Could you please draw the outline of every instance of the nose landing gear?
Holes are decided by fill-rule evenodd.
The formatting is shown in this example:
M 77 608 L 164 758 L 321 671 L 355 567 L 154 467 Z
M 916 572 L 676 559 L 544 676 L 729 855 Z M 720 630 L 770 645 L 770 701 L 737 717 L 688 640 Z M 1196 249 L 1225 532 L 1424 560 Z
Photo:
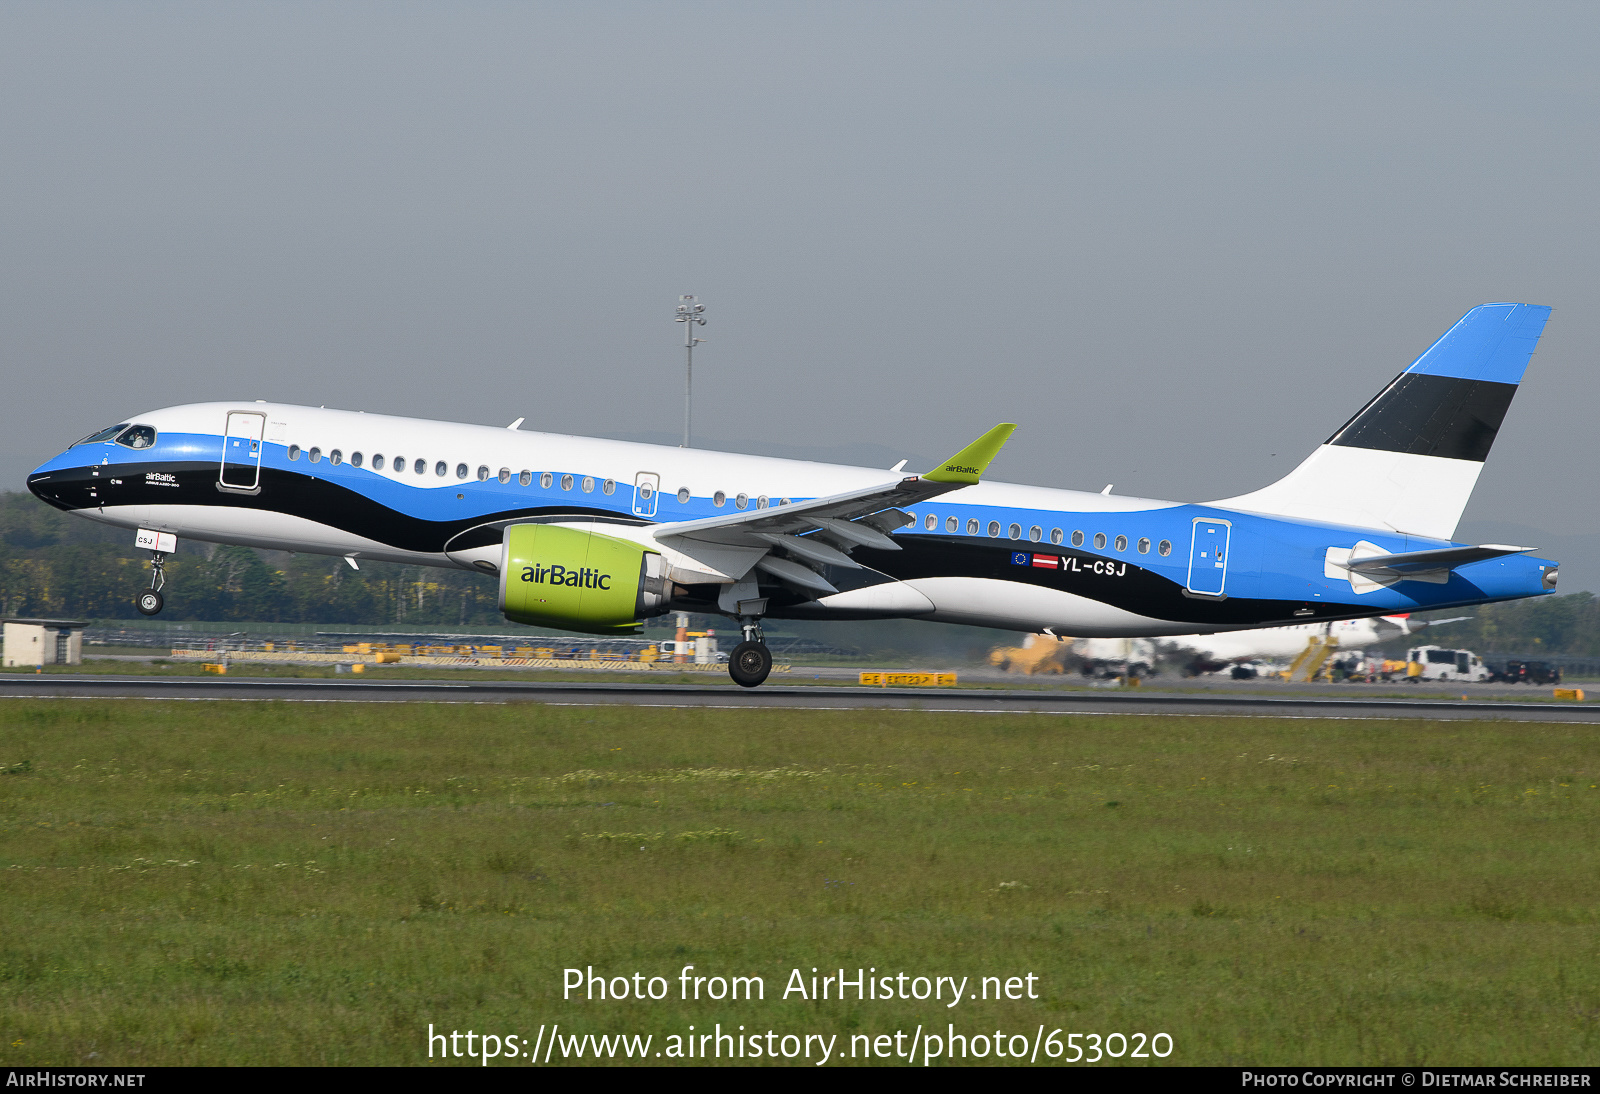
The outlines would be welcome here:
M 744 638 L 731 652 L 729 660 L 729 674 L 735 683 L 747 688 L 757 687 L 765 681 L 771 672 L 772 660 L 770 651 L 764 642 L 759 623 L 759 616 L 739 616 Z
M 151 616 L 158 614 L 165 605 L 161 590 L 164 586 L 164 563 L 166 556 L 164 552 L 152 551 L 152 575 L 151 588 L 136 597 L 136 608 L 142 615 Z

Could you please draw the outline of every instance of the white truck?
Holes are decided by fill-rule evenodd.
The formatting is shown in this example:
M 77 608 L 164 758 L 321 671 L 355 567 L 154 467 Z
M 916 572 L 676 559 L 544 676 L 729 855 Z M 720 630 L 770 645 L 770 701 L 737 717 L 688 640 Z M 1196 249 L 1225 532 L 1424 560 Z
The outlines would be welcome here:
M 1406 676 L 1409 681 L 1430 680 L 1460 682 L 1486 682 L 1492 675 L 1477 654 L 1470 650 L 1445 648 L 1437 646 L 1426 645 L 1412 648 L 1408 651 Z

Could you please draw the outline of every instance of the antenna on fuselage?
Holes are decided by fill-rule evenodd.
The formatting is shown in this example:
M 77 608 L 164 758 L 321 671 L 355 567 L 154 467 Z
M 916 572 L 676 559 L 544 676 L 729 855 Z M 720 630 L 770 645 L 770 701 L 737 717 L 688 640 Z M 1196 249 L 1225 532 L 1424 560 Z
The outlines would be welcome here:
M 686 369 L 684 435 L 681 447 L 690 448 L 692 420 L 692 357 L 694 345 L 705 341 L 693 335 L 695 325 L 705 325 L 707 321 L 704 317 L 705 306 L 699 303 L 695 295 L 681 295 L 674 321 L 685 324 Z

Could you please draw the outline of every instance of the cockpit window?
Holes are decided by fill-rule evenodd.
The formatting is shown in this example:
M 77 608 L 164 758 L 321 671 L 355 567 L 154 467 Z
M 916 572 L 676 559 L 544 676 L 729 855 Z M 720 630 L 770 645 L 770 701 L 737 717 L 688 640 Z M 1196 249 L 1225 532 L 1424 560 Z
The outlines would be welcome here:
M 123 430 L 127 428 L 129 423 L 121 423 L 92 434 L 75 443 L 74 448 L 78 445 L 109 441 Z
M 116 443 L 135 449 L 146 449 L 151 447 L 155 444 L 157 435 L 155 428 L 145 425 L 134 425 L 116 438 Z

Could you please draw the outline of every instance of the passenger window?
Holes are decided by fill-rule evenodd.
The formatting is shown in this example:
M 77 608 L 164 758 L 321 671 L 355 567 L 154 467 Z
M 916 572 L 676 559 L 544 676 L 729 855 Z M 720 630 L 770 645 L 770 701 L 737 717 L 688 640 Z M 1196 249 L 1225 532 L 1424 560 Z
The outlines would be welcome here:
M 499 470 L 497 477 L 499 482 L 503 484 L 509 483 L 511 476 L 511 472 L 509 468 L 503 467 Z
M 747 509 L 749 502 L 748 494 L 740 493 L 735 497 L 735 504 L 737 509 L 742 510 Z
M 374 454 L 371 463 L 372 469 L 380 471 L 384 469 L 385 463 L 385 457 L 381 454 Z
M 936 530 L 938 523 L 938 517 L 934 514 L 929 514 L 925 517 L 924 526 L 926 530 Z
M 1031 526 L 1029 534 L 1030 541 L 1037 542 L 1041 540 L 1043 535 L 1041 526 Z
M 614 479 L 607 478 L 602 485 L 602 492 L 608 496 L 614 494 L 616 487 L 616 483 Z
M 1117 535 L 1114 545 L 1116 551 L 1123 552 L 1127 550 L 1128 541 L 1126 535 Z
M 550 489 L 554 481 L 552 473 L 547 472 L 540 475 L 540 486 L 544 489 Z
M 297 445 L 290 445 L 287 453 L 289 461 L 297 461 L 301 453 L 301 448 Z
M 518 480 L 520 485 L 525 487 L 531 485 L 532 481 L 532 473 L 528 470 L 523 470 L 519 473 Z M 548 486 L 548 475 L 545 475 L 541 485 Z
M 477 481 L 486 481 L 490 476 L 490 469 L 485 465 L 480 465 L 477 470 Z
M 351 454 L 350 463 L 354 466 L 360 468 L 363 464 L 363 454 L 358 451 Z
M 588 493 L 592 493 L 595 486 L 595 480 L 590 476 L 585 476 L 581 485 L 583 492 Z
M 780 499 L 778 504 L 781 506 L 786 506 L 791 504 L 791 499 L 786 497 Z
M 1071 536 L 1071 544 L 1075 547 L 1081 547 L 1084 542 L 1084 533 L 1080 530 L 1074 530 Z
M 561 490 L 568 491 L 572 489 L 574 481 L 574 477 L 569 474 L 564 474 L 561 479 Z
M 343 456 L 342 451 L 338 449 L 334 449 L 329 454 L 330 462 L 335 465 L 340 465 L 343 461 Z
M 426 460 L 418 457 L 413 464 L 413 470 L 415 474 L 421 475 L 426 473 Z
M 399 474 L 404 472 L 406 468 L 406 459 L 402 455 L 394 458 L 392 465 L 392 469 L 394 473 Z
M 1096 549 L 1104 549 L 1107 543 L 1107 536 L 1103 533 L 1095 533 L 1093 540 L 1093 544 Z
M 1052 528 L 1050 535 L 1050 540 L 1052 544 L 1060 545 L 1063 541 L 1063 531 L 1059 528 Z
M 153 428 L 145 425 L 139 425 L 131 428 L 116 438 L 116 443 L 135 449 L 145 449 L 153 446 L 156 439 L 156 433 Z
M 462 480 L 466 479 L 469 473 L 469 468 L 467 464 L 463 463 L 458 463 L 456 467 L 455 473 L 457 480 Z
M 951 516 L 946 519 L 946 531 L 952 533 L 959 531 L 959 517 Z
M 1000 525 L 998 521 L 989 521 L 987 528 L 987 533 L 990 538 L 998 538 L 1000 534 Z
M 680 504 L 686 504 L 690 501 L 691 493 L 687 488 L 680 488 L 677 492 L 677 499 Z
M 446 462 L 441 460 L 436 462 L 435 467 L 435 472 L 436 476 L 442 477 L 446 475 L 448 471 L 448 466 Z
M 1164 557 L 1171 555 L 1172 547 L 1170 541 L 1166 540 L 1161 540 L 1158 546 L 1158 554 Z
M 757 508 L 761 510 L 767 509 L 769 506 L 769 499 L 765 496 L 758 496 L 757 501 Z
M 713 503 L 715 507 L 720 508 L 725 506 L 727 498 L 725 492 L 719 490 L 714 493 L 713 498 Z
M 1137 545 L 1138 552 L 1142 554 L 1146 554 L 1150 551 L 1151 541 L 1147 538 L 1139 538 Z
M 1021 538 L 1021 525 L 1014 523 L 1008 528 L 1009 537 L 1013 540 L 1017 540 Z
M 980 531 L 980 523 L 976 518 L 972 518 L 967 521 L 966 528 L 967 535 L 977 535 Z
M 322 453 L 319 447 L 313 446 L 308 452 L 310 462 L 314 464 L 320 462 L 322 457 Z

